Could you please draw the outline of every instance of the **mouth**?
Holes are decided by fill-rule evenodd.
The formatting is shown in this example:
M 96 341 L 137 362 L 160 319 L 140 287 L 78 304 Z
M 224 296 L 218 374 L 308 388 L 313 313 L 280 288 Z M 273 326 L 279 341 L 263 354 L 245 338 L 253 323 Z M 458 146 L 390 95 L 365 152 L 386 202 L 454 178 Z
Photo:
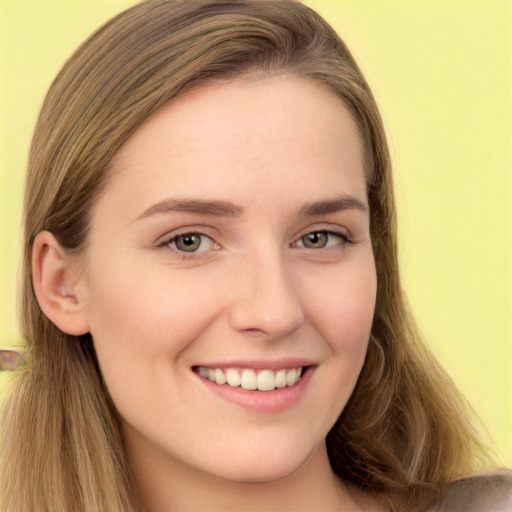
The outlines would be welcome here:
M 302 367 L 274 369 L 267 369 L 263 368 L 259 369 L 238 367 L 221 368 L 201 366 L 197 366 L 192 369 L 202 378 L 218 385 L 250 391 L 270 392 L 285 388 L 290 388 L 296 386 L 301 380 L 310 367 L 306 366 Z
M 318 364 L 295 359 L 295 360 L 267 362 L 262 361 L 221 363 L 201 364 L 191 368 L 199 380 L 204 384 L 204 388 L 209 390 L 222 399 L 254 413 L 276 414 L 283 412 L 302 402 L 307 393 L 313 375 Z

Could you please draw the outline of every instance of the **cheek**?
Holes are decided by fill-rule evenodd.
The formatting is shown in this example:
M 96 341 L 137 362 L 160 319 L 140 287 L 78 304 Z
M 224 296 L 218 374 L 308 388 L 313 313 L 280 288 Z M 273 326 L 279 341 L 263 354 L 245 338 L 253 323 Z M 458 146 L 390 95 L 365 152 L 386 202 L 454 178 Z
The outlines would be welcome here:
M 215 291 L 211 287 L 206 288 L 191 275 L 159 268 L 158 272 L 148 269 L 145 265 L 126 264 L 113 267 L 101 266 L 99 271 L 91 273 L 88 286 L 87 315 L 99 362 L 106 381 L 122 379 L 124 375 L 139 371 L 144 368 L 156 368 L 166 360 L 177 358 L 184 349 L 197 338 L 216 315 L 219 302 L 214 295 Z
M 309 298 L 309 314 L 310 320 L 328 343 L 335 356 L 341 351 L 345 355 L 365 353 L 372 325 L 375 307 L 377 283 L 375 266 L 372 253 L 369 253 L 357 261 L 350 261 L 344 266 L 330 270 L 330 275 L 324 275 L 320 286 L 315 286 L 314 280 L 309 281 L 307 285 Z
M 321 394 L 326 402 L 330 401 L 327 408 L 330 412 L 328 423 L 333 425 L 351 395 L 357 381 L 365 359 L 374 314 L 377 282 L 373 254 L 369 252 L 364 258 L 350 262 L 328 271 L 331 275 L 323 275 L 321 279 L 312 279 L 302 285 L 308 289 L 309 303 L 308 317 L 311 323 L 327 345 L 330 356 L 327 363 L 318 370 L 325 373 L 325 388 Z M 322 286 L 317 285 L 320 281 Z

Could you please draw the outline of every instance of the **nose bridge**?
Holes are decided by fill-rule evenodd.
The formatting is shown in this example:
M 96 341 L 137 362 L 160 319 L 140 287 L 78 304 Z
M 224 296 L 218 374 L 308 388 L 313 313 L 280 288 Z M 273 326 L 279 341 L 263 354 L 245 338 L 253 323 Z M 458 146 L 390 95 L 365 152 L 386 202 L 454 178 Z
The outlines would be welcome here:
M 286 261 L 281 252 L 276 248 L 267 248 L 249 254 L 242 258 L 237 274 L 237 281 L 235 285 L 234 299 L 231 306 L 230 317 L 232 326 L 238 330 L 243 331 L 259 332 L 274 337 L 283 337 L 297 329 L 304 322 L 304 315 L 300 299 L 290 269 L 286 269 Z

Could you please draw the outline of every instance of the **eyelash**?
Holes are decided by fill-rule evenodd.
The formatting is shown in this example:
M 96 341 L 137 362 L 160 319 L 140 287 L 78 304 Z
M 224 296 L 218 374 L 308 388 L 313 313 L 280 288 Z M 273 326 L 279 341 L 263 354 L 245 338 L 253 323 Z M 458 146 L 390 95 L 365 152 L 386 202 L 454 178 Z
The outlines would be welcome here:
M 353 240 L 347 233 L 339 231 L 322 229 L 310 231 L 301 236 L 297 241 L 292 244 L 293 246 L 297 246 L 298 243 L 302 241 L 307 237 L 311 235 L 325 235 L 329 237 L 334 237 L 340 240 L 340 243 L 336 245 L 344 246 L 348 244 L 354 244 Z M 313 250 L 319 250 L 324 249 L 326 250 L 333 249 L 325 246 L 319 248 L 305 247 L 302 248 Z M 326 243 L 329 244 L 329 238 Z
M 215 242 L 212 237 L 203 232 L 197 231 L 190 231 L 179 233 L 174 235 L 170 238 L 165 239 L 157 245 L 160 248 L 168 248 L 172 250 L 178 258 L 184 259 L 197 258 L 199 253 L 203 251 L 183 251 L 176 247 L 172 249 L 171 244 L 176 244 L 177 239 L 182 239 L 188 236 L 193 236 L 200 237 L 201 241 L 198 248 L 203 244 L 204 238 L 210 240 L 212 244 L 218 248 L 221 246 Z
M 353 239 L 345 232 L 332 230 L 320 229 L 310 231 L 299 237 L 291 246 L 311 250 L 311 251 L 328 250 L 332 250 L 339 246 L 342 248 L 347 245 L 351 245 L 355 243 Z M 197 258 L 202 251 L 183 251 L 176 247 L 176 241 L 181 238 L 182 239 L 188 236 L 196 236 L 201 238 L 202 240 L 198 247 L 199 249 L 203 243 L 203 239 L 207 238 L 217 249 L 221 247 L 212 237 L 200 231 L 189 231 L 173 235 L 171 238 L 165 239 L 158 244 L 157 248 L 168 248 L 175 252 L 176 256 L 182 259 L 186 259 Z M 313 248 L 304 246 L 302 247 L 298 247 L 298 244 L 310 235 L 326 235 L 329 237 L 339 238 L 340 242 L 336 247 L 327 247 Z M 175 248 L 170 247 L 171 243 L 175 245 Z M 328 239 L 327 244 L 330 243 Z

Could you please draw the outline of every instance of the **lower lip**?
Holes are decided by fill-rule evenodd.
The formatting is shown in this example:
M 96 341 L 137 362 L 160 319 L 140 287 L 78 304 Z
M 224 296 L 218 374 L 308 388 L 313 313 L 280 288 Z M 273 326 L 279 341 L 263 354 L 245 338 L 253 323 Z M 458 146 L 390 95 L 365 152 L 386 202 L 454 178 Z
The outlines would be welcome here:
M 272 391 L 246 391 L 239 387 L 232 387 L 228 385 L 220 385 L 197 375 L 201 382 L 213 392 L 225 400 L 252 411 L 260 413 L 277 413 L 285 410 L 291 407 L 298 402 L 305 392 L 313 374 L 314 368 L 308 367 L 298 382 L 290 387 L 278 388 Z

